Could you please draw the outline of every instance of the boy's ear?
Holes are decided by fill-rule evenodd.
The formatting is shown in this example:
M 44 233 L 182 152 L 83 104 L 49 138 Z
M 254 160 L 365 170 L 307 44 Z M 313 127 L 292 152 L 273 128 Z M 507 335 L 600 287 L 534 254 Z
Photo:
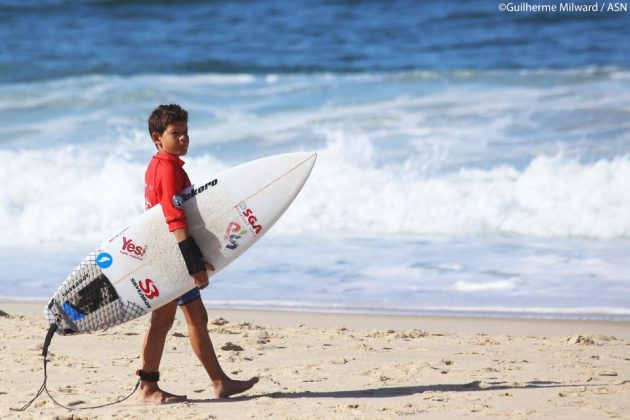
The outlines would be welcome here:
M 158 148 L 161 147 L 161 136 L 159 133 L 155 132 L 153 132 L 152 134 L 151 132 L 151 137 L 154 143 Z

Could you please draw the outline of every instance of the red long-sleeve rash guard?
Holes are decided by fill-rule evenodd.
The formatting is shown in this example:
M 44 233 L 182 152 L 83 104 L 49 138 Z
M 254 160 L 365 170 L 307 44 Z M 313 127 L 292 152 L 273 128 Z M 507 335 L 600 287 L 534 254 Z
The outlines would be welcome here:
M 165 218 L 171 232 L 175 230 L 187 227 L 186 215 L 183 209 L 180 195 L 185 188 L 192 185 L 186 173 L 183 169 L 184 162 L 176 156 L 161 152 L 157 152 L 153 157 L 145 173 L 145 200 L 146 210 L 160 203 L 162 208 Z

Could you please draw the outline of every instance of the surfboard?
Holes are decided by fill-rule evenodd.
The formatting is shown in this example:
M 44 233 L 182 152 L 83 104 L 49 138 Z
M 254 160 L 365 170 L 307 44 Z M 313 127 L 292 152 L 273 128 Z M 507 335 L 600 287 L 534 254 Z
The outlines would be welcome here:
M 169 232 L 161 207 L 157 204 L 104 242 L 84 259 L 64 281 L 45 307 L 44 314 L 49 324 L 58 324 L 56 332 L 62 335 L 87 333 L 112 327 L 143 315 L 172 301 L 195 287 L 184 262 L 173 234 Z M 300 152 L 272 156 L 252 161 L 226 170 L 188 188 L 173 199 L 186 211 L 189 233 L 194 237 L 204 256 L 216 269 L 208 275 L 214 276 L 260 239 L 283 214 L 301 190 L 311 172 L 316 159 L 316 153 Z

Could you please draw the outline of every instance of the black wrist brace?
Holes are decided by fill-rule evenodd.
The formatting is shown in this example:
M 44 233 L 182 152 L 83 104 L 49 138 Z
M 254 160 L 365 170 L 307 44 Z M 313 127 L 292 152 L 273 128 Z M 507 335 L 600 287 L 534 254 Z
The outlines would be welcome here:
M 186 266 L 190 275 L 200 272 L 205 270 L 204 257 L 194 239 L 191 235 L 183 241 L 178 243 L 180 250 L 186 264 Z

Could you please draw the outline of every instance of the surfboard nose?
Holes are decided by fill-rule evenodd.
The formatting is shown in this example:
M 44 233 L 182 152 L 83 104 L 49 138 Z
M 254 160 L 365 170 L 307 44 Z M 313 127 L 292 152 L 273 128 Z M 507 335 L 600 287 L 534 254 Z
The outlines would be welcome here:
M 317 152 L 296 152 L 295 155 L 295 161 L 298 161 L 294 170 L 301 174 L 305 183 L 312 170 L 316 161 L 317 157 Z
M 261 159 L 262 160 L 273 160 L 277 162 L 284 161 L 285 169 L 283 170 L 278 168 L 279 171 L 284 172 L 289 172 L 291 171 L 290 167 L 292 166 L 296 168 L 303 166 L 311 170 L 317 158 L 317 152 L 294 152 L 290 153 L 276 155 Z
M 316 160 L 317 153 L 313 152 L 295 152 L 283 154 L 275 155 L 252 161 L 232 168 L 222 173 L 222 177 L 221 181 L 227 186 L 230 191 L 237 192 L 238 196 L 245 198 L 255 195 L 283 179 L 286 181 L 290 180 L 298 187 L 296 193 L 299 191 L 310 174 Z M 293 190 L 296 188 L 289 188 Z
M 296 152 L 274 156 L 267 158 L 275 160 L 274 165 L 284 166 L 283 168 L 277 167 L 274 172 L 278 174 L 273 183 L 276 184 L 273 189 L 276 189 L 280 191 L 284 190 L 287 197 L 283 199 L 288 199 L 287 206 L 292 201 L 302 188 L 309 176 L 314 166 L 318 154 L 314 152 Z M 293 196 L 289 199 L 289 196 Z

